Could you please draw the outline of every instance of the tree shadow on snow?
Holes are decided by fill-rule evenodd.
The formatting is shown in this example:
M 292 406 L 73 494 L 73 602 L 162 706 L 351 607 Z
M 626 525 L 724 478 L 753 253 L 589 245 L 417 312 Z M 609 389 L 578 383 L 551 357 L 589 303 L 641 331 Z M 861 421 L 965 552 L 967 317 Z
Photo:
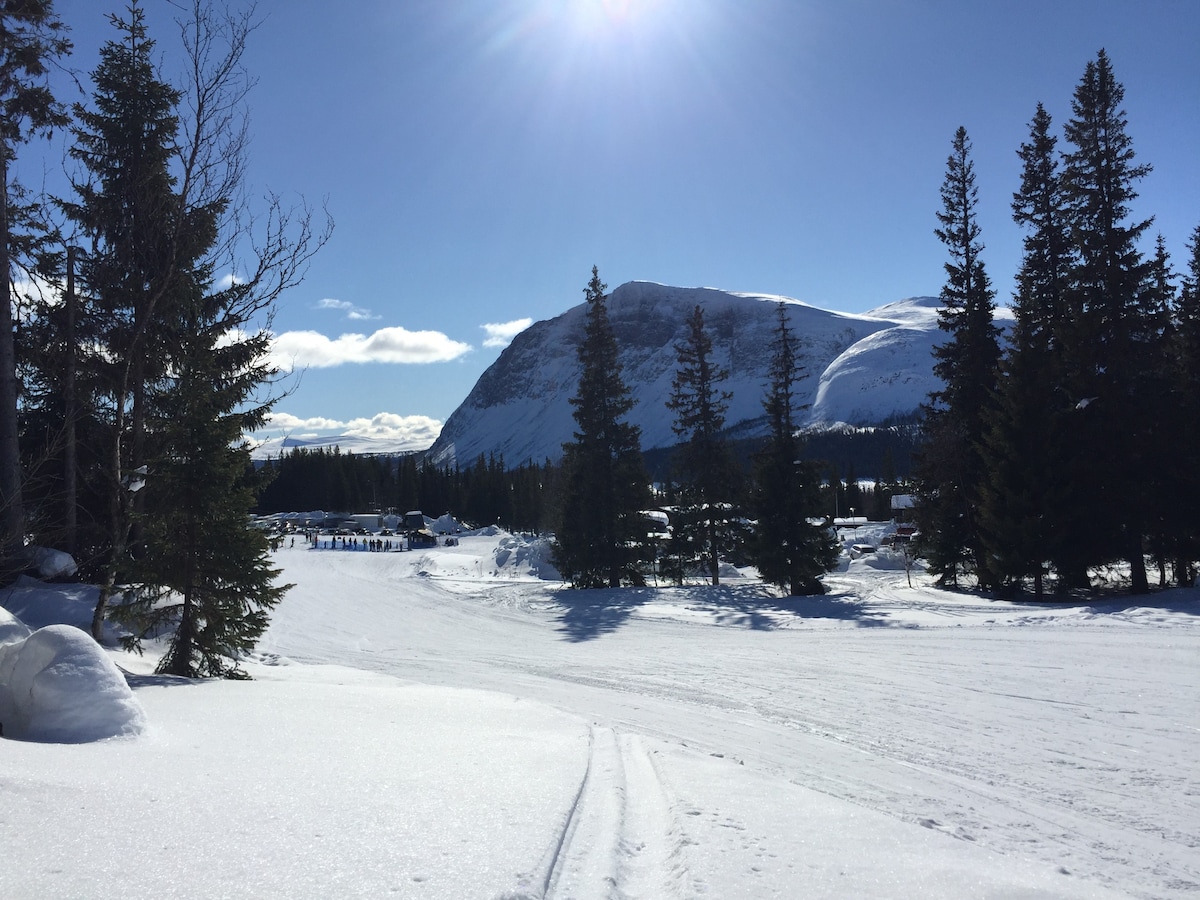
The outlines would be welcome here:
M 755 630 L 776 630 L 792 619 L 826 619 L 853 622 L 860 627 L 874 627 L 894 625 L 882 616 L 868 611 L 868 607 L 851 594 L 833 594 L 802 596 L 792 596 L 773 593 L 771 589 L 761 584 L 731 585 L 708 588 L 702 593 L 693 591 L 693 597 L 708 606 L 714 607 L 713 614 L 719 624 L 743 627 Z
M 563 609 L 559 621 L 559 630 L 569 642 L 590 641 L 623 627 L 638 608 L 656 600 L 664 604 L 663 618 L 683 617 L 705 625 L 764 631 L 777 630 L 792 621 L 825 619 L 851 622 L 861 627 L 895 627 L 896 623 L 868 609 L 857 597 L 847 594 L 834 594 L 794 597 L 773 593 L 771 589 L 758 583 L 736 584 L 658 587 L 579 590 L 565 589 L 557 593 L 557 600 Z M 680 612 L 672 617 L 671 606 Z
M 1139 610 L 1200 616 L 1200 587 L 1154 586 L 1146 594 L 1132 594 L 1127 583 L 1119 579 L 1112 579 L 1107 583 L 1101 582 L 1086 588 L 1076 588 L 1059 593 L 1049 588 L 1039 600 L 1028 584 L 1016 589 L 993 591 L 971 590 L 967 588 L 940 587 L 939 590 L 989 600 L 999 600 L 1041 609 L 1088 609 L 1095 614 L 1118 614 Z
M 163 687 L 192 686 L 203 683 L 205 679 L 191 679 L 178 676 L 161 674 L 135 674 L 120 667 L 127 683 L 131 689 L 136 690 L 147 687 Z
M 625 623 L 636 608 L 644 604 L 649 598 L 652 588 L 609 588 L 605 589 L 565 589 L 557 593 L 557 599 L 564 609 L 560 618 L 559 630 L 570 642 L 585 642 L 615 631 Z
M 1200 589 L 1184 588 L 1157 589 L 1148 594 L 1134 595 L 1127 592 L 1094 592 L 1090 594 L 1079 594 L 1059 598 L 1050 596 L 1039 601 L 1033 596 L 1020 595 L 1006 599 L 1023 606 L 1045 609 L 1063 609 L 1072 608 L 1085 609 L 1096 615 L 1117 615 L 1136 611 L 1148 615 L 1155 613 L 1200 616 Z

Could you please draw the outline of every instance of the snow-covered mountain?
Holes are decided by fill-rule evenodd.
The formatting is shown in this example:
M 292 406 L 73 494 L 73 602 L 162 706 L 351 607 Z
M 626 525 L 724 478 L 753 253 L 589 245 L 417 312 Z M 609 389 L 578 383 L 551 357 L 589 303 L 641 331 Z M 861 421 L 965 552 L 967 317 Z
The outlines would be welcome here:
M 641 428 L 643 449 L 676 444 L 666 403 L 677 364 L 675 345 L 684 339 L 687 318 L 697 304 L 702 307 L 715 361 L 731 373 L 723 388 L 733 393 L 725 421 L 743 437 L 765 432 L 762 404 L 768 379 L 769 350 L 777 328 L 777 306 L 782 302 L 802 349 L 800 361 L 809 375 L 801 384 L 797 401 L 808 405 L 804 425 L 872 425 L 913 411 L 939 384 L 932 371 L 932 347 L 946 338 L 937 326 L 938 299 L 925 297 L 896 301 L 863 314 L 848 314 L 822 309 L 785 297 L 631 282 L 612 290 L 607 309 L 618 341 L 623 377 L 638 402 L 628 419 Z M 576 393 L 580 371 L 576 350 L 584 329 L 586 304 L 581 304 L 552 319 L 535 323 L 513 340 L 446 423 L 430 454 L 437 463 L 469 463 L 482 454 L 501 454 L 508 465 L 561 457 L 561 444 L 571 439 L 574 424 L 569 398 Z
M 338 450 L 343 453 L 352 453 L 356 455 L 389 455 L 418 452 L 426 449 L 426 445 L 412 446 L 392 439 L 371 437 L 357 434 L 340 433 L 302 438 L 283 436 L 257 441 L 252 450 L 252 458 L 260 460 L 277 458 L 296 450 Z

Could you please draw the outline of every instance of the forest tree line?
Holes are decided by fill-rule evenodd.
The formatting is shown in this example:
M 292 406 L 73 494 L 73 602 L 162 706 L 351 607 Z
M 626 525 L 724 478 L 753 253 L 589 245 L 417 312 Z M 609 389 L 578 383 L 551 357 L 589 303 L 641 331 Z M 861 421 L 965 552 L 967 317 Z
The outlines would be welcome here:
M 540 533 L 554 530 L 562 466 L 550 460 L 510 467 L 501 454 L 480 455 L 471 466 L 436 465 L 419 452 L 399 455 L 346 453 L 335 447 L 295 447 L 260 463 L 267 471 L 253 511 L 260 514 L 316 511 L 356 513 L 421 510 L 434 517 L 449 513 L 461 521 L 478 526 L 496 524 L 513 531 Z M 917 445 L 919 432 L 911 426 L 874 429 L 846 429 L 809 435 L 799 455 L 816 462 L 821 476 L 821 507 L 830 516 L 855 514 L 878 522 L 891 519 L 891 496 L 909 490 L 910 455 Z M 654 488 L 653 506 L 670 507 L 676 500 L 672 486 L 672 447 L 644 451 L 647 471 Z M 740 473 L 739 484 L 748 484 L 753 457 L 765 443 L 762 438 L 732 440 L 730 445 Z
M 935 370 L 944 384 L 925 407 L 925 436 L 916 471 L 923 553 L 942 584 L 966 583 L 1009 592 L 1029 589 L 1040 598 L 1049 582 L 1058 594 L 1095 587 L 1098 572 L 1120 566 L 1132 593 L 1149 591 L 1148 559 L 1158 570 L 1158 583 L 1192 584 L 1200 554 L 1200 468 L 1196 465 L 1195 432 L 1200 416 L 1200 226 L 1191 233 L 1182 277 L 1173 267 L 1160 234 L 1150 254 L 1141 249 L 1154 220 L 1132 216 L 1137 184 L 1151 169 L 1136 158 L 1122 105 L 1125 92 L 1102 49 L 1076 85 L 1060 151 L 1050 114 L 1038 103 L 1021 148 L 1022 177 L 1012 199 L 1013 218 L 1026 233 L 1014 300 L 1015 323 L 1010 341 L 1002 348 L 994 322 L 995 294 L 984 264 L 971 145 L 964 127 L 956 131 L 947 163 L 937 235 L 950 251 L 939 323 L 948 339 L 935 349 Z

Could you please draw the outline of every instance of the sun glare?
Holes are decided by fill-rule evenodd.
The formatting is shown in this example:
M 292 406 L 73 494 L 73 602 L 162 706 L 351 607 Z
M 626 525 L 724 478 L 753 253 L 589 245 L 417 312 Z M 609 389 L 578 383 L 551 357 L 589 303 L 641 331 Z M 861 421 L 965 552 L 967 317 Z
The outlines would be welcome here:
M 647 26 L 663 9 L 667 4 L 667 0 L 566 0 L 574 25 L 581 30 L 594 34 L 617 28 L 638 28 Z

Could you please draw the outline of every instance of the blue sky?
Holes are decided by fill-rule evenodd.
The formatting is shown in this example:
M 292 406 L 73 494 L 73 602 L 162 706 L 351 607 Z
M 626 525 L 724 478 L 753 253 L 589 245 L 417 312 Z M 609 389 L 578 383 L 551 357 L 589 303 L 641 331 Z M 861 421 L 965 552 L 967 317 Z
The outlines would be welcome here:
M 425 446 L 521 323 L 553 317 L 581 301 L 593 263 L 611 288 L 631 279 L 783 295 L 852 313 L 942 288 L 945 253 L 932 231 L 953 130 L 965 125 L 974 146 L 986 264 L 1002 301 L 1010 294 L 1022 239 L 1008 208 L 1020 172 L 1016 152 L 1039 100 L 1061 128 L 1083 69 L 1103 46 L 1126 90 L 1125 107 L 1138 160 L 1153 165 L 1134 212 L 1153 217 L 1177 265 L 1200 218 L 1200 2 L 1196 0 L 366 0 L 258 0 L 260 19 L 245 62 L 258 82 L 251 94 L 251 195 L 273 190 L 327 203 L 337 228 L 302 284 L 281 299 L 273 324 L 281 350 L 304 369 L 284 382 L 272 434 L 357 433 Z M 86 76 L 112 31 L 104 16 L 118 5 L 97 0 L 58 0 L 55 8 L 72 29 L 75 68 Z M 167 73 L 179 59 L 174 8 L 168 0 L 143 0 Z

